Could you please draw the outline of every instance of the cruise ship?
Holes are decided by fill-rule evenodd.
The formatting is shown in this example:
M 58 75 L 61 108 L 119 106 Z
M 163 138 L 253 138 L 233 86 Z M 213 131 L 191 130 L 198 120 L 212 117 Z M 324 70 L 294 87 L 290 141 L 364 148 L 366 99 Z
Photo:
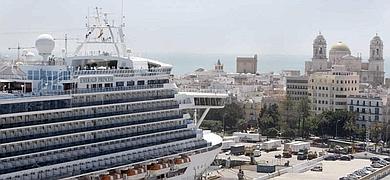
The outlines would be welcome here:
M 132 52 L 126 48 L 122 22 L 115 25 L 101 9 L 96 8 L 96 15 L 87 18 L 86 32 L 74 53 L 68 55 L 67 46 L 62 52 L 62 56 L 55 56 L 51 54 L 55 46 L 55 41 L 51 35 L 45 34 L 39 36 L 35 42 L 37 56 L 32 52 L 24 51 L 13 60 L 3 61 L 0 68 L 0 180 L 76 179 L 91 180 L 183 179 L 200 179 L 220 151 L 222 139 L 217 135 L 210 132 L 201 130 L 199 126 L 211 108 L 223 108 L 227 98 L 227 93 L 214 92 L 180 91 L 172 80 L 171 65 L 155 60 L 133 56 Z M 204 112 L 198 116 L 196 112 Z

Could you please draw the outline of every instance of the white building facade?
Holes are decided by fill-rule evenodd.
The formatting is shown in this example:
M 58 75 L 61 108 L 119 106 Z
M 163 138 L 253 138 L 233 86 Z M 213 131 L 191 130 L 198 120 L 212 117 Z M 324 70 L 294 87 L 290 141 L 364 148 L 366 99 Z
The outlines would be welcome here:
M 358 118 L 356 122 L 359 128 L 365 128 L 371 126 L 371 124 L 376 123 L 381 123 L 385 122 L 385 98 L 382 98 L 378 96 L 368 95 L 351 95 L 353 96 L 349 96 L 347 101 L 348 103 L 348 111 L 355 112 L 359 113 L 358 114 Z
M 359 77 L 358 73 L 345 71 L 345 68 L 342 66 L 335 66 L 332 71 L 326 72 L 317 72 L 310 75 L 308 85 L 308 97 L 312 104 L 313 111 L 318 114 L 324 111 L 329 110 L 347 110 L 347 97 L 351 95 L 357 95 L 359 92 Z

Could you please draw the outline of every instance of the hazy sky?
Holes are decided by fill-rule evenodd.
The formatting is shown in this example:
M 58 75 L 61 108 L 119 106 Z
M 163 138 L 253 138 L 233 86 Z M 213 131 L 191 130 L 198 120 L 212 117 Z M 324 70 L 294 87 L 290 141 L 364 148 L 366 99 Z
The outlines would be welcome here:
M 311 48 L 313 39 L 320 30 L 328 42 L 328 47 L 339 41 L 343 41 L 351 48 L 353 55 L 361 51 L 365 57 L 369 47 L 369 40 L 378 32 L 385 44 L 385 56 L 390 56 L 390 1 L 360 0 L 248 0 L 124 0 L 126 21 L 126 38 L 128 46 L 136 52 L 174 52 L 193 53 L 278 54 L 311 55 Z M 121 0 L 0 0 L 0 52 L 8 52 L 8 47 L 16 46 L 19 41 L 22 46 L 33 46 L 35 38 L 42 33 L 50 33 L 56 37 L 62 37 L 64 33 L 74 36 L 82 37 L 85 32 L 85 17 L 89 8 L 92 13 L 94 7 L 98 6 L 120 17 L 121 5 Z M 62 42 L 57 42 L 57 52 L 62 48 Z M 74 41 L 69 43 L 75 45 Z

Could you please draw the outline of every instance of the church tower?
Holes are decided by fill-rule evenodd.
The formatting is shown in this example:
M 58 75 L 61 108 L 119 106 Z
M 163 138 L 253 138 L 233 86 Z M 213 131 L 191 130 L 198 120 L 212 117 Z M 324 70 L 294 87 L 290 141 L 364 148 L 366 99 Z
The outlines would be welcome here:
M 326 48 L 327 50 L 327 45 L 326 41 L 324 37 L 320 32 L 319 34 L 315 39 L 313 43 L 313 60 L 316 59 L 327 59 L 326 53 L 327 54 Z
M 223 72 L 223 63 L 222 65 L 219 58 L 216 64 L 215 63 L 214 70 L 217 72 Z
M 384 81 L 384 68 L 383 49 L 383 42 L 380 37 L 378 35 L 374 36 L 370 42 L 370 56 L 368 62 L 369 60 L 368 75 L 369 83 L 373 85 L 374 86 L 383 85 Z
M 313 42 L 313 55 L 311 63 L 310 61 L 309 61 L 305 63 L 305 71 L 307 75 L 311 74 L 312 73 L 321 71 L 325 71 L 328 69 L 327 54 L 327 45 L 326 41 L 324 37 L 321 33 L 319 33 Z

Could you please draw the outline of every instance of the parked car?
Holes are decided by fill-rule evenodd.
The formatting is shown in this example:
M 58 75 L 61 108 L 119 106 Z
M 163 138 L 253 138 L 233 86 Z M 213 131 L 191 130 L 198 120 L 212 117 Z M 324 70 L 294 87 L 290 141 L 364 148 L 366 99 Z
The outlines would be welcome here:
M 346 161 L 350 161 L 351 159 L 351 157 L 347 155 L 344 155 L 340 157 L 340 160 Z
M 318 157 L 317 152 L 314 152 L 314 153 L 311 151 L 309 151 L 308 156 L 308 160 L 310 160 L 314 159 Z
M 385 166 L 390 164 L 388 161 L 382 160 L 378 160 L 380 161 L 375 161 Z
M 348 174 L 347 177 L 348 180 L 357 180 L 359 177 L 356 175 L 352 174 Z
M 368 171 L 375 172 L 377 170 L 372 167 L 368 166 L 363 168 Z
M 318 171 L 322 172 L 323 168 L 322 169 L 322 164 L 317 164 L 319 165 L 315 165 L 311 170 L 312 171 Z
M 379 163 L 375 162 L 371 164 L 371 167 L 376 168 L 381 168 L 385 166 Z
M 334 161 L 338 159 L 337 156 L 333 155 L 330 155 L 326 157 L 325 156 L 324 160 L 330 160 Z
M 372 157 L 371 156 L 370 161 L 375 162 L 381 160 L 380 158 L 376 157 Z

